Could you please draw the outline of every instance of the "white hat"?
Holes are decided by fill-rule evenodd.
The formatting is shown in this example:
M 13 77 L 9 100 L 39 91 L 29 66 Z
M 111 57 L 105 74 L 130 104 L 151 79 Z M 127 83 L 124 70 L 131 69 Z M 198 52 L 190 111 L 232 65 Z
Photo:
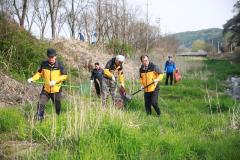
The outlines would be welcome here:
M 123 55 L 117 55 L 116 57 L 116 61 L 117 60 L 121 62 L 124 62 L 125 58 Z

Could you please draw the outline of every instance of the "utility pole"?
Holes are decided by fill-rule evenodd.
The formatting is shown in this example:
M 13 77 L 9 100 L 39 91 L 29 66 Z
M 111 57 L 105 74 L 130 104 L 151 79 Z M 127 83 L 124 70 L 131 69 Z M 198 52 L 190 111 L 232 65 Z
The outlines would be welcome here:
M 160 16 L 156 18 L 156 23 L 157 23 L 159 28 L 158 35 L 160 38 L 161 34 L 161 27 L 160 22 L 161 24 L 161 20 Z
M 126 40 L 126 4 L 125 0 L 123 0 L 123 44 L 127 43 L 125 42 Z
M 212 39 L 212 43 L 211 52 L 214 53 L 214 43 Z
M 146 17 L 147 26 L 146 37 L 147 38 L 146 41 L 146 52 L 148 55 L 148 45 L 149 41 L 148 43 L 149 39 L 148 40 L 149 36 L 149 29 L 148 31 L 149 24 L 149 18 L 148 13 L 149 5 L 149 1 L 147 0 L 146 7 L 147 7 L 146 10 L 147 10 Z

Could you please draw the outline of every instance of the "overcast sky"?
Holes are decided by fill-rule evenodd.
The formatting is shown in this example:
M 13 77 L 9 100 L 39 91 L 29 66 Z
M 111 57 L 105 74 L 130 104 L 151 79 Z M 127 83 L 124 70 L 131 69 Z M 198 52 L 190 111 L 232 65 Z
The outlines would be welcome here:
M 157 17 L 160 17 L 160 24 L 162 33 L 174 33 L 186 31 L 191 31 L 210 28 L 222 28 L 223 24 L 229 19 L 233 17 L 233 6 L 237 0 L 149 0 L 149 16 L 151 24 L 156 25 L 156 21 Z M 142 11 L 142 17 L 146 16 L 147 0 L 125 0 L 132 6 L 139 7 Z M 146 17 L 143 18 L 146 19 Z
M 228 20 L 233 17 L 233 6 L 237 0 L 148 0 L 149 4 L 149 17 L 151 25 L 159 26 L 156 22 L 156 19 L 160 17 L 160 22 L 161 34 L 168 34 L 181 32 L 188 31 L 192 31 L 210 28 L 222 28 L 223 24 Z M 133 9 L 138 10 L 138 16 L 146 22 L 146 9 L 147 0 L 125 0 L 128 4 L 129 8 Z M 69 32 L 68 27 L 64 26 L 59 36 L 65 37 L 69 37 Z M 51 28 L 49 23 L 46 29 L 46 37 L 51 38 Z M 33 27 L 33 33 L 37 36 L 39 36 L 39 30 L 37 27 Z

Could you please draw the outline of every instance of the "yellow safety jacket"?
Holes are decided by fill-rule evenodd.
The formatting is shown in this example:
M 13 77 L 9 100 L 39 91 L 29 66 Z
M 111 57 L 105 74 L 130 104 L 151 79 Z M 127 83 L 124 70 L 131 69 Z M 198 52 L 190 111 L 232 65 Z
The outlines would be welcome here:
M 146 68 L 142 65 L 139 71 L 140 71 L 140 84 L 145 87 L 144 92 L 153 92 L 156 88 L 157 86 L 158 88 L 158 84 L 155 85 L 153 82 L 155 79 L 159 79 L 160 82 L 163 78 L 163 75 L 159 67 L 156 65 L 150 62 L 147 68 Z M 150 85 L 147 87 L 145 86 Z M 154 84 L 151 84 L 152 83 Z
M 52 65 L 47 61 L 43 61 L 41 64 L 41 66 L 37 73 L 31 78 L 35 81 L 42 77 L 43 79 L 44 77 L 44 84 L 43 88 L 46 92 L 51 93 L 55 93 L 60 91 L 62 82 L 66 80 L 67 76 L 67 75 L 64 68 L 61 63 L 56 61 L 56 63 Z M 56 85 L 51 87 L 52 86 L 49 86 L 50 81 L 52 81 L 52 80 L 56 81 Z
M 124 81 L 123 68 L 122 64 L 120 65 L 116 65 L 115 62 L 116 58 L 115 57 L 113 58 L 107 62 L 106 66 L 105 67 L 103 76 L 106 78 L 111 79 L 112 79 L 113 76 L 118 77 L 118 80 L 120 84 L 124 85 Z

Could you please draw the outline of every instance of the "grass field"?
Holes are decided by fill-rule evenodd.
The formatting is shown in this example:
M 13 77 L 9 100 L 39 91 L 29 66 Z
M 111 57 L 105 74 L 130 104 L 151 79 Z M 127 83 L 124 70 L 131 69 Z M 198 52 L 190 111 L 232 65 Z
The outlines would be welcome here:
M 46 106 L 46 117 L 42 123 L 34 121 L 34 116 L 36 108 L 36 104 L 30 104 L 24 107 L 0 108 L 0 158 L 39 159 L 148 159 L 146 160 L 165 159 L 240 159 L 240 154 L 238 151 L 240 147 L 240 115 L 239 110 L 240 106 L 239 102 L 224 94 L 224 89 L 227 85 L 224 81 L 229 75 L 240 75 L 239 65 L 220 60 L 196 60 L 192 59 L 184 63 L 183 79 L 179 84 L 172 86 L 164 86 L 162 81 L 160 88 L 159 102 L 162 114 L 159 119 L 153 110 L 153 116 L 146 116 L 144 108 L 143 93 L 134 96 L 132 101 L 128 103 L 124 110 L 117 110 L 110 106 L 106 110 L 101 109 L 101 105 L 100 100 L 89 96 L 91 94 L 79 95 L 64 100 L 63 105 L 62 114 L 57 118 L 51 103 Z M 135 85 L 130 84 L 126 87 L 132 90 L 137 90 L 137 81 Z

